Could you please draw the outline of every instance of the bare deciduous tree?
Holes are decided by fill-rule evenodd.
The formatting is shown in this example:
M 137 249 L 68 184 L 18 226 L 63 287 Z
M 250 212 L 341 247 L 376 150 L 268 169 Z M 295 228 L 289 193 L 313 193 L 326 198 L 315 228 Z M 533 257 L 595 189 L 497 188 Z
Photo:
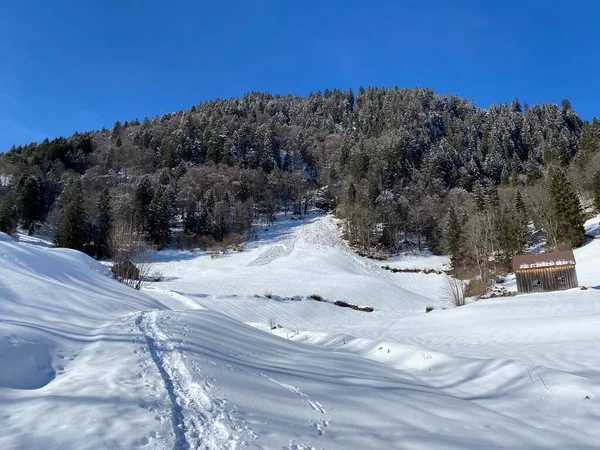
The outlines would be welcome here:
M 447 279 L 447 293 L 455 307 L 465 306 L 465 293 L 466 287 L 464 281 L 459 279 L 448 276 Z
M 495 236 L 491 221 L 488 214 L 479 214 L 475 213 L 469 219 L 465 227 L 465 246 L 469 264 L 476 268 L 479 276 L 483 283 L 487 283 L 490 276 L 490 256 L 494 256 L 494 250 L 493 241 Z
M 109 238 L 109 247 L 113 260 L 112 272 L 115 279 L 139 291 L 147 281 L 151 269 L 148 256 L 148 248 L 142 236 L 140 236 L 132 222 L 128 220 L 119 220 L 114 225 Z
M 555 248 L 557 245 L 557 239 L 556 241 L 558 221 L 551 205 L 549 189 L 545 183 L 541 183 L 525 191 L 525 196 L 528 209 L 532 219 L 537 228 L 543 229 L 546 232 L 550 246 Z

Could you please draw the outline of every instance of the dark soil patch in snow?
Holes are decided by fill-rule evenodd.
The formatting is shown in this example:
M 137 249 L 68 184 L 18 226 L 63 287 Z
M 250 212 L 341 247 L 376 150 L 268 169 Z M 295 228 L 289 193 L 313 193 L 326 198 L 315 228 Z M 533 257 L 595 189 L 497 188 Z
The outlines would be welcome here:
M 402 268 L 393 268 L 387 265 L 384 265 L 380 267 L 393 273 L 415 273 L 430 274 L 434 274 L 441 275 L 446 273 L 445 271 L 441 271 L 433 269 L 424 269 Z
M 339 301 L 332 302 L 337 306 L 348 308 L 359 311 L 368 312 L 373 312 L 374 309 L 372 307 L 364 306 L 359 306 L 347 303 L 348 302 L 340 301 Z
M 349 303 L 339 300 L 334 300 L 336 301 L 326 299 L 320 295 L 316 294 L 313 294 L 308 297 L 304 296 L 282 297 L 274 295 L 270 293 L 266 293 L 263 298 L 266 298 L 277 301 L 294 301 L 311 300 L 335 305 L 341 307 L 349 308 L 357 311 L 368 312 L 373 312 L 374 308 L 367 306 L 360 306 Z M 255 295 L 256 298 L 261 298 L 259 295 Z

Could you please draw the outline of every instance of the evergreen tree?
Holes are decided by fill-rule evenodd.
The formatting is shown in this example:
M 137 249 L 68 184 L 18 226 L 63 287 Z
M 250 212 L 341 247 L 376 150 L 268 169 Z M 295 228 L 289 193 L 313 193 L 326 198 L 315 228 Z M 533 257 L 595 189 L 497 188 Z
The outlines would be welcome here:
M 149 207 L 154 196 L 152 185 L 149 176 L 144 176 L 137 185 L 134 194 L 134 208 L 137 225 L 144 233 L 148 221 Z
M 571 184 L 563 170 L 559 168 L 552 168 L 549 174 L 549 186 L 551 201 L 551 207 L 556 216 L 557 223 L 555 240 L 559 243 L 567 244 L 572 247 L 576 247 L 582 245 L 585 240 L 584 220 L 581 205 L 577 196 Z
M 526 227 L 523 231 L 522 226 L 523 221 L 520 212 L 515 208 L 505 206 L 501 211 L 499 221 L 498 241 L 504 265 L 509 268 L 513 256 L 522 253 L 526 240 Z
M 10 192 L 4 196 L 0 202 L 0 231 L 9 234 L 13 234 L 16 230 L 18 219 L 18 214 L 14 193 Z
M 527 243 L 529 231 L 528 230 L 528 218 L 526 206 L 520 191 L 517 191 L 515 198 L 514 212 L 516 219 L 516 233 L 517 237 L 518 251 L 521 252 L 524 248 Z
M 192 233 L 197 234 L 197 224 L 198 220 L 197 213 L 197 204 L 198 203 L 194 202 L 189 205 L 187 209 L 186 214 L 184 221 L 184 231 L 187 233 Z
M 439 227 L 436 220 L 432 217 L 428 217 L 425 223 L 424 229 L 424 233 L 429 250 L 435 255 L 439 255 L 443 254 L 444 249 L 443 248 L 442 235 Z
M 596 172 L 593 178 L 593 185 L 594 205 L 595 205 L 596 211 L 600 213 L 600 171 L 599 171 L 597 172 Z
M 517 191 L 515 198 L 515 209 L 519 212 L 525 214 L 526 214 L 526 206 L 521 193 L 520 191 Z
M 449 213 L 446 234 L 446 245 L 451 257 L 451 269 L 456 272 L 461 266 L 463 253 L 461 248 L 462 228 L 462 224 L 454 208 L 451 208 Z
M 89 242 L 90 244 L 89 224 L 86 220 L 85 210 L 83 206 L 84 202 L 82 191 L 81 182 L 77 181 L 71 185 L 67 198 L 67 202 L 64 207 L 61 214 L 54 239 L 56 246 L 61 247 L 70 248 L 82 251 L 90 251 Z
M 348 196 L 347 202 L 348 204 L 353 205 L 356 201 L 357 194 L 356 189 L 356 188 L 353 182 L 351 182 L 348 187 L 347 192 L 347 198 Z
M 169 209 L 165 186 L 161 185 L 160 184 L 150 204 L 148 212 L 148 236 L 150 240 L 157 248 L 161 249 L 170 242 L 171 234 Z
M 170 179 L 169 172 L 167 169 L 162 170 L 159 177 L 159 184 L 162 185 L 166 186 L 167 185 L 170 183 Z
M 109 237 L 112 226 L 112 213 L 110 203 L 111 199 L 109 190 L 107 187 L 102 193 L 99 199 L 98 204 L 97 234 L 96 243 L 96 255 L 98 258 L 102 258 L 110 256 L 109 247 Z
M 511 175 L 511 185 L 515 187 L 518 183 L 518 175 L 520 170 L 521 164 L 518 153 L 516 151 L 513 153 L 512 160 L 510 165 Z
M 585 123 L 581 131 L 581 136 L 579 144 L 579 150 L 575 160 L 581 170 L 589 163 L 591 156 L 600 150 L 600 141 L 597 130 L 591 124 Z
M 486 196 L 486 207 L 491 210 L 498 210 L 500 204 L 500 200 L 497 187 L 492 183 L 490 182 L 487 187 L 485 192 Z
M 478 181 L 474 186 L 473 192 L 475 203 L 476 206 L 478 211 L 484 211 L 486 206 L 486 201 L 483 189 L 480 183 Z
M 202 207 L 199 211 L 196 201 L 188 207 L 188 208 L 184 222 L 184 229 L 187 233 L 191 233 L 195 234 L 199 236 L 204 235 L 208 233 L 207 226 L 207 211 L 205 207 Z
M 19 208 L 22 226 L 26 229 L 30 235 L 33 234 L 35 222 L 41 220 L 43 207 L 43 193 L 41 183 L 37 177 L 29 176 L 22 180 L 20 183 Z

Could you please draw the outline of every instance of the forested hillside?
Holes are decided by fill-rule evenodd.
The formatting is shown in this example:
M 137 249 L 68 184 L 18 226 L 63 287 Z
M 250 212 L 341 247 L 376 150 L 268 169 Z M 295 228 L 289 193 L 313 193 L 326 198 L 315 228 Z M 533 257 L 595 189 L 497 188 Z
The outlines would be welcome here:
M 490 253 L 499 265 L 521 250 L 530 238 L 531 224 L 547 233 L 551 246 L 576 246 L 582 243 L 584 208 L 600 208 L 600 121 L 584 122 L 564 99 L 560 107 L 552 104 L 528 106 L 515 101 L 482 109 L 457 96 L 440 96 L 428 89 L 360 89 L 358 93 L 327 90 L 304 97 L 250 93 L 241 98 L 212 101 L 152 119 L 117 122 L 112 128 L 16 147 L 0 157 L 0 230 L 12 232 L 18 224 L 33 233 L 37 228 L 53 234 L 58 245 L 78 248 L 96 256 L 109 256 L 108 238 L 116 223 L 126 221 L 147 241 L 160 248 L 173 242 L 181 246 L 244 239 L 251 233 L 252 220 L 273 221 L 278 210 L 301 215 L 310 202 L 327 194 L 337 214 L 347 220 L 346 237 L 362 251 L 396 251 L 404 245 L 427 246 L 434 252 L 451 252 L 455 269 L 464 266 L 485 274 Z

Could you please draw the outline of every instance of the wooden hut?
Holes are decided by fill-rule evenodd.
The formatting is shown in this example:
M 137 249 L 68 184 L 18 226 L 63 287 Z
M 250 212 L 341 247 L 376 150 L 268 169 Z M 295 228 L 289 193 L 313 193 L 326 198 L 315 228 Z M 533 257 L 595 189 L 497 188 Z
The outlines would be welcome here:
M 578 283 L 575 266 L 575 258 L 572 250 L 548 253 L 521 255 L 513 257 L 512 262 L 512 266 L 516 276 L 518 292 L 522 293 L 541 292 L 564 290 L 577 287 Z

